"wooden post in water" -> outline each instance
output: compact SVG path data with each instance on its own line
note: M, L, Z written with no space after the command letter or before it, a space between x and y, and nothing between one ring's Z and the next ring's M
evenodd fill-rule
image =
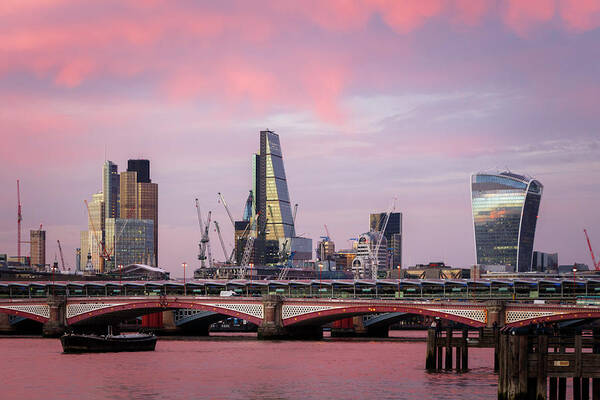
M574 374L572 386L573 388L573 400L581 400L581 384L582 362L582 341L581 332L578 332L575 337L575 350L575 359Z
M600 353L600 329L594 327L593 332L593 341L592 350L594 354ZM592 400L600 400L600 378L592 378Z
M557 400L557 378L555 377L550 377L549 380L549 400Z
M500 336L499 329L496 323L493 327L494 343L494 372L498 372L499 370L499 350ZM482 339L481 337L480 340Z
M558 380L558 399L561 400L566 400L566 378L564 377L559 377ZM565 351L565 347L559 334L560 339L559 340L559 353L564 355Z
M464 328L462 334L463 339L462 342L462 354L461 371L466 372L468 371L468 335L469 333L468 328Z
M429 328L427 332L427 339L426 362L426 371L432 371L436 370L436 332L435 328Z
M446 331L446 344L445 365L445 370L452 370L452 329L450 326Z
M436 367L437 371L442 370L443 366L442 361L443 363L443 345L441 339L441 329L438 329L436 333L436 341L437 361Z
M537 347L538 353L538 361L537 380L535 398L537 400L547 400L547 366L548 336L544 335L538 336L538 342Z

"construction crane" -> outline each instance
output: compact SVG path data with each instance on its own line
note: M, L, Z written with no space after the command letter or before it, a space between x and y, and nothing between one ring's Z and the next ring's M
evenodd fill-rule
M61 261L62 269L64 271L66 271L65 266L63 254L62 247L61 248L60 240L57 240L58 247Z
M208 266L212 268L212 259L210 247L209 230L211 219L211 211L208 212L206 224L204 224L201 214L201 211L198 199L195 199L195 204L196 206L199 225L201 232L201 240L199 246L199 253L198 258L201 262L201 267L206 267L205 262L208 258Z
M249 230L244 249L243 255L240 263L240 267L244 267L249 265L250 259L254 241L257 235L255 234L257 222L260 215L258 212L253 221Z
M327 241L331 241L331 237L327 226L325 223L324 226L327 236L326 235L327 240L326 238Z
M584 229L584 233L586 237L587 242L591 255L595 271L596 270L600 270L600 260L597 264L595 257L591 244L588 234L586 229Z
M220 201L223 205L234 228L235 230L235 223L234 219L226 202L222 194L219 191L218 196L219 197L218 202L220 199Z
M214 223L216 231L218 235L223 252L225 259L226 264L231 264L231 256L233 256L233 252L230 257L228 257L224 242L221 233L219 225L217 221L215 219Z
M17 223L18 227L17 234L17 255L20 261L21 253L21 231L22 211L22 207L20 199L20 181L17 179L17 214Z
M88 215L90 225L91 225L96 243L98 247L99 256L103 259L105 260L105 262L110 260L110 253L108 253L104 245L104 244L98 237L97 231L93 222L87 200L84 200L86 207Z
M379 237L375 249L374 256L369 250L369 254L372 258L371 273L371 279L377 279L378 275L378 257L380 248L385 232L391 213L395 211L395 205L396 199L394 198L392 205L388 211L385 216L385 220L382 228L379 232ZM381 222L379 225L381 226Z

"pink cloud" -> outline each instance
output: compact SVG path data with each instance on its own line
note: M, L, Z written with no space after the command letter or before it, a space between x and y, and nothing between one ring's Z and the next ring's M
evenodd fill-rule
M555 13L555 0L530 0L526 1L516 0L509 0L508 5L504 19L506 24L512 29L520 35L524 35L538 23L550 21L553 17Z
M563 0L561 3L560 12L563 19L569 28L575 31L584 31L594 29L600 26L600 0Z

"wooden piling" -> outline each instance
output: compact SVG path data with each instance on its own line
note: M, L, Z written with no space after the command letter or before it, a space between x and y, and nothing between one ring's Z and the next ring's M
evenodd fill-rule
M462 349L461 371L466 372L468 371L468 333L469 333L467 328L464 328L462 334L462 345L461 349Z
M600 353L600 329L594 327L593 332L593 336L592 353L596 354ZM592 400L600 400L600 378L592 378Z
M427 332L427 339L426 362L426 371L433 371L437 369L436 366L436 332L435 328L429 328Z
M558 400L566 400L566 378L562 377L559 377L558 380Z
M557 392L557 378L555 377L550 377L549 380L549 400L556 400L558 399Z
M548 340L548 336L544 335L538 336L537 351L538 359L537 378L535 396L536 400L547 400L547 356Z
M589 382L589 378L585 377L581 378L581 399L584 400L589 400L589 387L590 383Z
M452 370L452 328L448 328L446 331L446 345L445 364L445 370Z

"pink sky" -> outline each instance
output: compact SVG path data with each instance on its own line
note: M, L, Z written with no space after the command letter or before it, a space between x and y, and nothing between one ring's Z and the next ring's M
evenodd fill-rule
M250 184L250 156L258 147L258 132L266 127L280 134L292 203L300 203L296 231L317 240L327 223L338 248L348 247L347 239L368 230L368 213L386 209L395 195L405 219L405 265L440 260L452 265L468 266L475 262L469 193L469 173L498 168L536 176L545 186L534 248L559 254L559 263L591 262L582 229L587 228L600 254L600 74L600 0L469 1L465 0L264 1L139 1L3 0L0 4L0 127L2 137L0 180L0 252L16 254L16 179L21 178L25 236L42 222L47 232L47 258L52 261L60 238L69 265L74 266L74 250L87 221L83 200L101 188L101 169L105 153L124 170L128 158L150 158L152 179L159 184L160 264L179 276L183 260L195 265L199 234L193 202L196 196L223 226L227 246L234 244L224 209L216 201L216 192L222 191L239 218ZM215 236L213 254L223 257Z

